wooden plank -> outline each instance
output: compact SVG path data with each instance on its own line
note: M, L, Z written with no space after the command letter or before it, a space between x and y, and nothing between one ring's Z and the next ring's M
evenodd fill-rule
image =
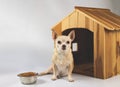
M77 26L77 12L75 10L69 17L69 28L76 28Z
M61 27L62 27L61 23L57 24L52 30L54 31L59 35L63 34L62 33L61 30L62 32Z
M105 66L106 76L104 77L108 78L113 76L117 74L117 65L116 61L117 63L116 58L116 33L117 32L113 31L106 30L105 33L105 50L106 48L105 53L105 59L106 57L105 62Z
M93 20L89 20L89 30L92 31L94 30L94 24Z
M62 22L62 31L64 31L64 30L69 28L69 17L65 18Z
M85 18L84 14L83 14L80 12L79 11L78 18L78 27L83 28L85 28Z
M97 57L94 62L95 62L96 69L93 70L97 70L95 72L95 77L105 79L105 34L104 27L103 27L99 25L97 29L99 30L97 30L98 32L98 38L97 47L98 45L97 50Z
M112 12L108 12L109 15L116 18L116 20L117 18L119 22L120 20L120 16ZM105 13L107 13L106 11Z
M85 28L89 30L89 25L90 19L87 17L85 17Z
M77 26L75 27L79 28L79 22L78 24L79 20L79 13L76 9L76 13L77 19L76 18L77 24Z
M103 26L110 30L114 30L115 29L114 26L113 26L106 22L94 15L97 15L93 13L95 12L91 11L93 12L84 10L79 11L78 9L78 13L79 12L83 15L89 18Z
M111 20L112 17L113 21L114 19L116 24L116 21L119 26L120 24L120 16L117 15L111 12L104 12L103 14L107 15Z
M100 21L100 19L102 23L104 23L109 26L113 26L115 28L120 27L118 26L113 22L107 18L103 16L106 16L101 13L102 12L96 11L89 11L89 13L90 13L95 16L96 16L96 19Z
M117 73L120 74L120 31L118 31L117 34L117 45L116 49L117 47L117 53L116 51L117 55Z
M100 8L87 7L85 7L75 6L75 9L79 9L90 10L95 10L93 11L97 10L108 11L110 11L110 9Z
M93 20L92 20L87 17L85 17L85 28L93 32L93 26L94 28Z
M96 68L97 64L96 65L97 62L96 61L98 57L98 25L95 21L94 23L94 36L93 34L94 38L94 67L93 65L94 71L94 77L97 77L97 66Z
M116 27L120 27L120 21L116 20L114 16L110 16L109 14L111 13L106 12L108 13L103 12L102 14L101 11L96 11L96 13L100 16L97 16L103 19L103 20L111 24Z

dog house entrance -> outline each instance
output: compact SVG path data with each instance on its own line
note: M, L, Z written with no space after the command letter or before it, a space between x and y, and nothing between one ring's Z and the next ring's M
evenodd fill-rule
M70 31L74 30L75 32L75 38L73 42L72 43L72 47L73 51L72 51L74 59L74 63L75 67L74 65L74 70L73 72L85 75L92 76L93 76L94 73L93 68L94 68L93 65L94 62L92 61L94 61L93 56L93 32L89 31L88 29L82 28L70 28L72 29L67 29L61 33L64 35L68 35Z

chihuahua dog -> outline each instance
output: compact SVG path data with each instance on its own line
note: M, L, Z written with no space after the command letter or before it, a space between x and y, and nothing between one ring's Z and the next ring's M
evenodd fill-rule
M74 63L71 47L71 42L74 40L75 36L75 31L73 30L67 35L69 36L63 36L65 35L58 36L56 32L53 31L52 33L52 37L54 41L54 52L52 58L52 63L48 70L47 70L44 72L40 73L40 75L44 75L49 73L53 73L52 80L55 80L59 78L64 76L68 76L68 81L72 82L74 81L72 77L72 72L74 67Z

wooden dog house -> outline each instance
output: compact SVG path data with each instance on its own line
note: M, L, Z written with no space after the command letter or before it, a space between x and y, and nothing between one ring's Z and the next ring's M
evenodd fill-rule
M113 13L108 9L98 8L79 7L75 7L75 10L66 17L52 28L52 30L56 31L59 35L66 34L72 30L75 30L77 40L76 38L73 42L74 43L78 43L78 52L73 52L73 53L75 64L74 72L95 77L104 79L120 74L120 16L117 15Z

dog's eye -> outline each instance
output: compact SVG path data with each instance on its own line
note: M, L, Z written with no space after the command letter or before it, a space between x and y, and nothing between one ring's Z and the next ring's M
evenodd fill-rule
M61 41L58 41L58 44L61 44Z
M65 43L69 44L71 42L68 41Z

